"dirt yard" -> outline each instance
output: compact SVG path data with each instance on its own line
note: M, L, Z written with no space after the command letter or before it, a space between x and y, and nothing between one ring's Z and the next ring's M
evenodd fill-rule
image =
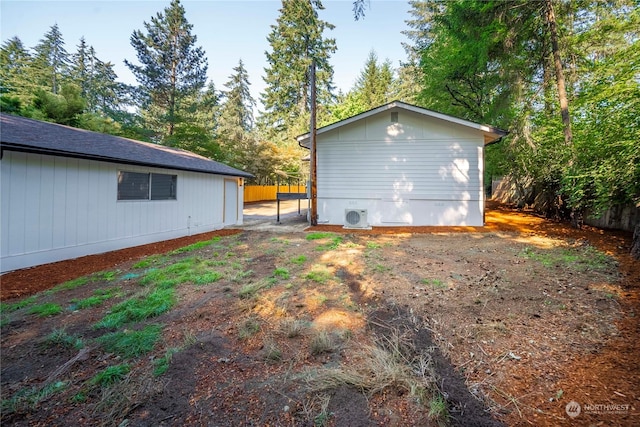
M352 230L320 226L302 232L284 228L227 230L9 273L1 277L1 355L2 425L31 426L72 425L173 426L185 425L240 426L427 426L432 425L487 426L567 426L584 425L631 426L640 424L640 267L628 255L631 235L588 228L582 230L496 205L487 212L486 227Z

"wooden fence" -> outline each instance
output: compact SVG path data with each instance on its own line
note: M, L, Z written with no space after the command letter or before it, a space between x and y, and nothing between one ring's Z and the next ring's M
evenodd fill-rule
M246 185L244 189L244 202L246 203L262 201L275 201L277 192L286 193L306 193L306 185L279 185L281 186L271 185L262 186L254 185Z

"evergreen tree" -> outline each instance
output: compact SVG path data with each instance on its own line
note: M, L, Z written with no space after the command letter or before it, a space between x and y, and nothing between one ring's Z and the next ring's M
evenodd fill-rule
M113 69L114 65L109 62L104 62L97 58L94 47L86 44L84 38L81 38L77 51L72 57L71 76L75 84L80 87L82 97L87 101L87 112L98 113L106 117L110 117L114 116L116 112L120 110L126 98L126 89L121 83L117 82L117 75Z
M249 87L250 85L248 74L245 68L242 60L240 60L237 67L233 68L234 74L230 75L228 82L224 84L227 89L223 94L224 100L219 120L219 124L221 133L235 139L242 137L243 134L250 133L254 127L254 115L253 111L256 105L256 101L252 98Z
M353 87L346 96L342 96L340 101L332 109L334 119L341 120L390 102L398 98L398 88L393 69L390 61L386 59L383 63L379 63L376 53L372 49Z
M0 49L0 95L3 99L3 105L2 111L6 111L10 110L13 112L21 106L28 105L33 98L33 84L28 77L29 66L31 57L28 51L18 37L13 37L3 43ZM10 100L14 107L5 106L4 102L9 102Z
M70 126L78 127L80 120L80 116L84 111L86 104L85 100L81 97L81 89L73 83L64 83L57 95L41 88L36 90L34 102L34 106L37 110L31 112L30 116L42 120L50 121Z
M94 55L93 48L88 46L84 37L81 37L79 45L77 47L77 52L71 56L71 68L70 73L73 80L80 88L82 96L87 99L93 82L94 62L95 57ZM95 111L95 106L90 103L87 108L91 111Z
M369 54L364 67L356 81L354 90L362 100L365 108L368 110L389 102L395 99L394 76L394 72L391 63L388 59L381 64L378 63L378 59L376 53L372 50Z
M216 140L216 133L218 132L217 119L218 112L220 108L220 95L212 82L210 82L205 90L200 91L189 97L185 101L190 107L185 114L186 119L176 124L173 135L167 137L165 140L166 145L179 147L218 161L224 161L224 155L222 152L219 141Z
M267 137L280 142L287 141L292 145L295 136L308 131L310 75L308 70L315 59L316 70L317 106L326 105L332 100L333 82L333 70L329 62L330 57L336 50L335 39L323 37L324 31L334 29L333 25L319 19L318 11L323 9L320 0L282 0L280 15L267 38L272 51L266 53L268 66L265 70L266 89L262 96L262 100L265 110L260 119L262 130ZM322 109L319 109L319 122L321 122Z
M425 50L431 38L432 19L443 6L435 3L421 0L410 0L409 3L411 7L409 11L411 18L405 21L409 29L401 31L412 43L401 42L407 56L407 61L402 63L398 72L398 99L413 104L419 103L418 96L421 91L424 80L423 69L420 64L423 50Z
M230 165L254 174L254 181L258 183L267 183L274 174L280 163L279 155L281 151L275 144L260 140L254 126L254 117L253 112L257 102L252 98L249 88L250 84L249 77L241 59L237 67L233 68L234 73L230 76L225 86L227 90L222 93L223 99L217 122L217 134L223 153L223 160Z
M159 13L148 22L144 23L146 34L139 30L134 31L131 37L131 43L137 53L137 58L141 65L136 65L126 60L125 63L133 73L139 83L138 92L141 103L140 107L147 126L154 134L153 140L163 143L176 140L172 137L176 131L176 127L186 122L187 117L196 106L200 91L204 88L206 81L207 63L204 50L200 47L196 47L197 37L191 34L192 26L186 19L185 10L178 0L172 0L170 6L164 9L164 13Z
M117 75L114 70L114 64L110 62L104 62L95 57L93 46L90 51L93 62L93 69L92 84L86 98L90 107L95 111L101 112L104 115L112 117L124 107L127 103L127 88L121 83L117 82Z
M54 94L58 94L63 82L68 75L69 59L69 55L64 46L64 40L57 24L54 24L34 48L35 54L32 64L34 68L34 74L37 84L45 88Z

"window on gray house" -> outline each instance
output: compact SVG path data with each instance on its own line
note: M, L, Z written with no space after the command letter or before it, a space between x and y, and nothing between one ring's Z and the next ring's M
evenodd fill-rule
M176 200L176 190L177 176L175 175L160 174L152 173L151 176L151 200Z
M150 173L145 173L122 171L118 171L118 189L117 200L176 200L177 175Z

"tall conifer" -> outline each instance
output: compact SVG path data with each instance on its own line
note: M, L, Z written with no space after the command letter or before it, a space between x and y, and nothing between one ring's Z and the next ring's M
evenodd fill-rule
M270 45L270 51L266 53L268 65L265 71L266 90L261 97L265 110L261 118L262 129L269 138L280 141L292 141L295 136L308 130L309 99L309 67L314 59L316 64L317 105L327 104L332 98L333 84L333 69L329 62L332 53L336 51L335 39L324 37L325 30L332 30L334 26L320 19L317 11L323 9L320 0L282 0L280 15L267 38Z
M139 30L134 31L130 40L137 54L140 66L126 60L125 63L133 73L139 83L138 90L141 111L149 130L155 135L154 140L161 143L170 143L177 127L186 120L186 114L198 99L198 92L204 88L206 83L207 61L204 50L196 45L197 37L191 33L192 25L187 21L184 8L178 0L172 0L170 6L151 18L151 22L144 22L146 34Z

